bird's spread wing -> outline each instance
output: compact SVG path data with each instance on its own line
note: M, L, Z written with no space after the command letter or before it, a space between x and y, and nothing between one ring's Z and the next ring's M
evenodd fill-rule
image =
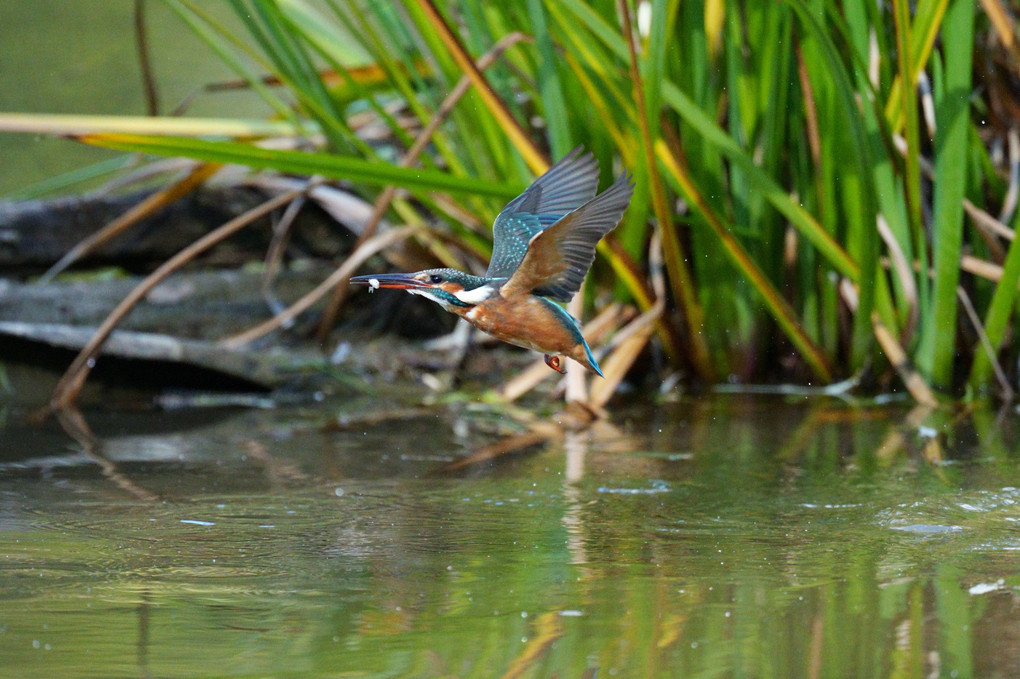
M595 197L598 179L598 163L591 153L581 155L581 147L577 147L554 165L501 211L493 224L494 247L486 277L493 278L506 278L515 271L525 255L528 244L537 233L551 226L568 213Z
M504 296L531 293L563 302L569 301L579 289L594 259L596 246L600 239L618 224L629 203L633 188L629 175L625 173L608 189L544 230L539 231L532 237L520 265L502 288Z

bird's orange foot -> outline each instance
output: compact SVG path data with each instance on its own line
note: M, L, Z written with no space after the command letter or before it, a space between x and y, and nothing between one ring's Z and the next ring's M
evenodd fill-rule
M565 360L563 356L545 354L544 358L547 365L554 370L562 374L566 374Z

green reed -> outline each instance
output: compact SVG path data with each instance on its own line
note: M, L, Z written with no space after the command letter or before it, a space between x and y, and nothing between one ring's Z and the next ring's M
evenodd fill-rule
M1007 239L981 232L965 214L964 203L997 215L1006 189L1003 169L992 164L986 142L1005 131L978 128L971 62L975 31L994 34L973 0L901 0L879 7L867 0L726 3L722 2L537 0L494 4L448 1L328 2L231 0L244 31L232 33L203 15L199 2L164 0L300 134L320 134L322 149L307 153L264 150L241 143L94 135L89 141L123 148L344 178L371 198L387 180L406 188L411 197L394 201L394 219L425 210L468 246L459 257L486 247L488 231L462 222L488 225L507 197L528 183L545 164L581 143L601 158L604 182L627 167L638 182L632 206L602 254L610 266L597 264L586 297L591 304L613 298L647 308L652 302L649 244L656 233L663 247L671 304L660 325L661 346L674 364L707 381L724 378L823 381L859 376L892 388L914 376L913 396L923 401L929 387L944 394L979 393L994 386L993 361L1016 352L1009 339L1020 268L1020 255ZM484 72L492 94L471 87L434 135L416 170L385 172L464 74L443 23L474 60L514 31L525 34ZM371 144L351 126L352 114L370 112L389 132L387 144ZM999 281L960 270L964 253L1003 266ZM930 84L930 99L914 86L922 74ZM965 296L979 323L960 311Z

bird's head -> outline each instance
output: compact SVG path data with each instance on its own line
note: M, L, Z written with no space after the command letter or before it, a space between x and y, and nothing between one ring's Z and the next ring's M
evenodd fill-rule
M360 276L349 279L352 284L367 285L370 291L381 288L403 289L410 293L427 297L449 310L459 307L465 308L477 305L496 293L497 281L471 275L451 268L437 268L411 273L383 274Z

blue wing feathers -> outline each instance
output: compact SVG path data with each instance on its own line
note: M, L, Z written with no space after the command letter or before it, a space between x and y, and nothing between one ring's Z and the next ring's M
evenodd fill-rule
M581 154L581 147L577 147L565 156L527 188L522 194L509 203L497 217L493 227L494 243L493 254L486 276L496 278L510 276L519 265L526 252L528 243L536 233L547 228L569 213L592 199L596 194L598 179L598 163L591 153Z
M618 224L629 203L633 188L628 174L624 173L605 191L578 209L573 216L569 230L563 235L559 245L560 254L567 264L564 270L534 290L534 294L546 296L559 301L569 301L580 287L593 262L597 243Z

